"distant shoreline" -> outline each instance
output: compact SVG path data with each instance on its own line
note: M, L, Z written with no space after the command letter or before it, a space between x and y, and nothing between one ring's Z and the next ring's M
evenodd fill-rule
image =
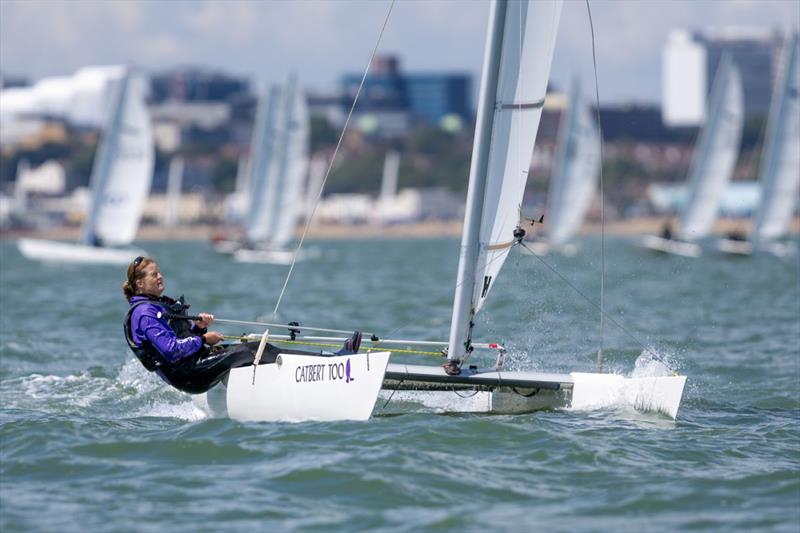
M318 240L390 238L433 238L446 237L457 238L461 236L462 225L461 221L437 221L385 226L371 225L315 224L309 228L307 238ZM141 242L163 240L190 240L207 241L223 228L216 225L181 226L170 228L154 225L144 225L139 230L136 240ZM610 221L605 224L605 234L612 236L626 236L660 233L665 221L664 216ZM3 231L0 235L0 240L12 240L23 237L73 241L79 239L80 227L62 227L43 230L25 230ZM714 233L721 235L734 231L748 233L751 223L749 219L721 219L714 224ZM589 223L581 228L580 234L596 235L601 233L601 226L596 223ZM793 234L800 233L800 218L795 218L789 230ZM301 236L302 228L297 228L296 237Z

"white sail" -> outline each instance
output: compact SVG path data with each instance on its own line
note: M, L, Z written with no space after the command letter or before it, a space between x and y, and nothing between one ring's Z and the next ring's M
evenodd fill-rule
M280 106L281 91L277 86L261 92L255 118L251 145L250 166L250 203L246 218L245 229L246 238L250 242L258 242L266 239L269 231L268 223L270 216L265 207L275 185L270 182L270 175L274 170L275 146L276 128Z
M273 219L270 233L267 237L268 247L278 249L283 247L290 241L302 207L302 184L305 179L308 169L310 130L307 104L304 96L292 79L286 88L287 96L287 111L284 116L285 120L282 130L283 135L281 156L277 170L276 191L268 208L271 212Z
M390 201L396 196L398 183L400 156L398 152L394 150L390 150L386 154L384 162L381 185L381 189L379 198L383 201Z
M328 166L328 161L326 156L322 153L318 151L311 159L309 166L308 179L304 199L304 205L303 214L307 221L312 217L313 213L325 176Z
M179 217L179 205L182 187L184 164L183 157L176 156L171 159L168 174L166 201L166 209L164 217L164 225L167 227L173 227L177 224Z
M572 88L569 108L561 121L556 162L556 169L548 198L547 219L544 226L548 229L548 242L552 245L561 245L570 239L578 229L590 206L596 186L600 165L599 131L591 114L590 107L581 102L580 84L576 80Z
M742 80L738 69L727 54L721 58L711 93L709 115L700 135L690 169L690 183L689 202L682 214L678 238L685 241L693 241L706 237L710 231L717 214L720 198L733 172L739 150L744 114Z
M785 54L783 74L777 81L769 117L765 153L761 164L760 177L762 188L762 198L755 220L753 233L751 239L757 241L768 240L783 236L786 232L796 204L800 185L800 111L798 59L798 37L796 33L790 38Z
M467 202L449 344L449 358L458 358L469 348L472 318L482 305L516 238L514 234L520 220L520 209L545 96L562 4L558 1L513 2L500 1L491 3L488 33L481 84L478 114L471 166Z
M153 133L145 101L146 82L142 77L129 73L118 82L112 101L113 106L95 161L91 178L92 198L90 210L83 232L83 244L95 244L99 241L104 244L123 245L131 243L135 237L152 180L154 157Z

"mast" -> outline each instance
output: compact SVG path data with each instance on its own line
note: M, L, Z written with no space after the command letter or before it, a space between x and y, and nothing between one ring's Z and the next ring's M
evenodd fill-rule
M462 237L448 349L448 360L454 360L471 351L471 334L475 309L472 299L479 248L479 238L486 186L488 164L500 66L506 14L508 5L506 0L494 0L490 5L487 39L480 89L475 134L473 147Z

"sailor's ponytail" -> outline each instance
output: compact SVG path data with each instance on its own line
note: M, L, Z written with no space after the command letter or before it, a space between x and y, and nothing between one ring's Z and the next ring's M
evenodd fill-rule
M122 285L122 290L125 297L129 302L136 294L136 281L144 277L144 269L150 264L156 261L150 257L140 256L129 264L127 271L127 279Z

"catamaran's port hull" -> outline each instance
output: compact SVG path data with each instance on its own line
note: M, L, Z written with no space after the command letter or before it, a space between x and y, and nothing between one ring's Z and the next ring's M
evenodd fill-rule
M371 416L383 379L390 352L376 352L351 355L326 357L283 353L277 356L276 362L255 367L251 365L232 369L225 380L206 393L192 396L194 404L209 415L216 417L227 417L241 421L315 421L366 420Z
M417 365L403 365L389 364L383 386L385 390L448 391L468 400L471 407L466 410L502 413L517 413L551 409L593 410L621 406L630 406L641 411L661 413L675 419L679 408L686 380L685 376L639 377L630 378L612 374L585 373L553 374L526 372L477 372L456 376L447 375L441 368ZM451 401L447 410L458 411L459 401ZM482 396L473 398L472 393Z

